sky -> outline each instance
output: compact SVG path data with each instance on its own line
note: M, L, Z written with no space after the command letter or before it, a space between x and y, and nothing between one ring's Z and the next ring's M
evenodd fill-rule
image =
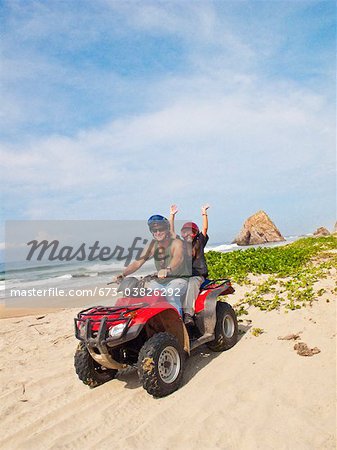
M1 118L0 122L1 206L0 249L4 247L4 220L87 219L146 220L152 213L167 215L172 202L179 206L179 218L201 222L200 205L209 203L210 243L230 242L239 231L245 219L258 210L265 210L285 236L310 233L320 226L333 227L336 219L336 155L335 151L336 89L336 3L332 1L198 1L24 0L1 0L0 5L1 25Z

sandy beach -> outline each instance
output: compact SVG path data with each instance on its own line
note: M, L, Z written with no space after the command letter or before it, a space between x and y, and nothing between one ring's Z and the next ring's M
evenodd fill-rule
M242 0L0 0L1 34L0 72L1 98L0 146L1 174L0 231L0 450L337 450L336 334L337 300L336 137L336 2L332 0Z
M73 331L73 318L79 309L50 312L36 311L34 315L22 316L24 311L5 310L5 314L15 316L1 319L1 365L0 376L1 396L0 445L2 449L25 448L101 448L110 446L114 448L187 449L331 449L335 449L336 349L336 302L333 294L335 270L328 278L321 280L315 288L325 288L326 292L311 306L286 313L285 310L265 312L251 306L248 315L240 317L240 340L229 352L213 353L205 346L196 350L187 361L183 385L179 390L166 398L154 399L141 387L135 369L120 372L117 379L91 390L79 381L73 368L73 356L77 343ZM304 342L311 348L317 347L320 352L310 357L300 356L293 348L298 341ZM235 285L236 291L228 300L234 305L252 287ZM279 340L291 334L300 334L297 340ZM252 335L253 328L261 328L264 332L257 336Z

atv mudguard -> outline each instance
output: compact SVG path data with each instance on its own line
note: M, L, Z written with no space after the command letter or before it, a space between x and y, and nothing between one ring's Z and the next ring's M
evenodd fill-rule
M234 292L233 288L230 283L214 288L201 290L196 300L195 305L195 316L196 324L198 328L203 335L212 334L214 333L216 322L216 310L217 300L218 296L222 295L226 295ZM208 285L206 283L205 287Z
M137 335L133 333L131 334L133 339L138 336L142 329L145 328L147 337L149 338L157 332L168 332L176 336L178 340L186 352L190 353L189 337L181 317L176 308L165 300L158 301L153 301L153 297L142 297L141 300L147 303L147 307L137 310L137 315L135 318L135 326L139 327ZM128 341L129 333L127 332L124 337L124 341ZM128 299L120 299L118 302L126 301ZM135 298L131 299L134 303ZM130 330L134 327L131 325Z

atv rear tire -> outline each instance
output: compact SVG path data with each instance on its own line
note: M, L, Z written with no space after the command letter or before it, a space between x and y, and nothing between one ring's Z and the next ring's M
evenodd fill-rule
M87 349L84 343L80 342L76 350L74 357L74 364L76 372L80 380L85 384L92 388L93 388L113 379L116 376L117 370L104 368L93 359Z
M155 397L163 397L170 394L179 388L182 380L185 355L183 350L176 337L166 332L162 332L155 335L145 342L139 353L138 364L138 372L139 378L144 388L147 392Z
M236 315L232 307L227 303L218 301L216 308L216 315L217 317L215 331L215 339L207 344L210 349L218 352L228 350L236 344L238 336L238 325Z

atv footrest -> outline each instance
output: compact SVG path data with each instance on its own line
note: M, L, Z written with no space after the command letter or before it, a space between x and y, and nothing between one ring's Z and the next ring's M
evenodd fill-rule
M198 347L203 344L211 341L215 339L215 338L214 334L213 334L208 333L203 335L194 341L191 342L190 349L191 350Z

